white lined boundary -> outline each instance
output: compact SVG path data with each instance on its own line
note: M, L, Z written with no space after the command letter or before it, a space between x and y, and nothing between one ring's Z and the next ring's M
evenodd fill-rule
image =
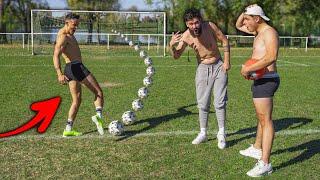
M289 61L282 60L278 60L278 61L287 63L296 65L300 66L309 67L310 65L302 63L298 63Z
M95 135L89 134L76 137L69 137L71 138L62 137L62 135L40 135L42 134L36 135L21 135L5 138L1 138L0 141L3 140L20 140L41 139L55 140L66 139L102 139L107 138L111 139L115 138L119 138L123 137L124 138L129 137L127 138L148 137L169 137L191 135L195 135L199 133L199 131L168 131L166 132L142 133L140 133L134 134L135 133L124 134L124 136L111 136L110 134L101 136L96 133L97 132L91 132L96 134ZM278 136L286 136L303 135L314 134L318 134L320 133L320 129L308 129L302 130L296 129L298 130L282 130L275 133ZM237 131L227 131L227 134L234 134L231 136L246 136L250 135L255 134L255 132L245 133L241 133ZM209 131L208 135L216 135L218 131Z

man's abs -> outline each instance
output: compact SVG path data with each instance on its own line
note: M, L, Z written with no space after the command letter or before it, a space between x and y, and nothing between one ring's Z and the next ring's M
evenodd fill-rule
M219 55L218 57L214 57L202 58L198 58L198 63L201 64L207 64L208 65L209 64L213 64L220 60L221 58Z

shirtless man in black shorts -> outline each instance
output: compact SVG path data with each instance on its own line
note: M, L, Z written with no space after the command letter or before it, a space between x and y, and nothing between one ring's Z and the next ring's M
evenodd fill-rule
M96 115L92 116L92 121L96 124L99 134L104 135L102 115L102 111L104 103L103 94L101 88L95 78L89 70L83 65L82 60L80 49L74 34L79 24L79 20L80 16L72 13L68 13L65 18L65 26L59 30L56 41L53 58L54 66L57 73L59 83L64 84L68 83L70 91L72 98L72 102L71 106L69 110L67 124L65 129L63 133L63 137L70 136L78 136L82 134L72 129L72 127L81 102L81 84L87 87L95 96L94 100L94 104L96 109ZM66 64L65 68L64 73L61 71L60 58L61 54L65 60Z

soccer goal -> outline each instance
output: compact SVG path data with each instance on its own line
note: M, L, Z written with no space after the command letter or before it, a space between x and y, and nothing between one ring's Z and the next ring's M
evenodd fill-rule
M93 52L98 56L100 55L117 56L136 56L134 51L129 50L128 41L125 41L123 37L120 37L118 33L120 33L135 44L148 51L148 54L152 56L166 56L165 46L166 48L166 16L165 12L132 12L110 11L94 11L62 10L47 10L33 9L31 12L31 40L32 54L52 54L56 36L60 28L64 27L64 18L66 14L72 12L80 15L80 24L75 34L75 36L84 55L86 51Z

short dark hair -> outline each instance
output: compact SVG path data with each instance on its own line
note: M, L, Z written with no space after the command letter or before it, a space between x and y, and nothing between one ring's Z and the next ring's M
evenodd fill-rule
M76 19L78 20L80 17L81 16L74 13L69 13L65 16L65 20Z
M184 21L186 22L193 19L194 18L200 18L198 19L202 20L202 18L201 14L199 10L194 8L189 8L191 9L187 9L184 14Z

